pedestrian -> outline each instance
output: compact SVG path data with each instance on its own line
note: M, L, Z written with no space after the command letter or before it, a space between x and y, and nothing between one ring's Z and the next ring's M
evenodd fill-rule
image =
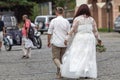
M30 18L29 20L27 15L23 15L22 17L24 22L22 30L22 44L24 55L23 54L22 58L27 59L31 57L31 49L33 46L33 42L29 39L28 35L29 29L31 25L31 23Z
M64 18L63 19L63 15L64 11L62 7L57 7L55 11L57 17L51 20L50 25L48 31L48 47L52 46L52 54L53 60L57 67L57 71L56 76L57 74L56 78L61 78L60 70L60 66L57 64L61 62L62 57L65 52L67 45L64 44L64 40L65 40L67 35L70 30L70 25L68 21Z
M62 61L62 63L60 67L61 67L61 74L63 77L72 78L78 78L82 77L87 78L97 78L97 73L96 56L96 40L99 40L100 39L98 33L97 26L95 21L91 15L90 11L87 5L86 4L82 4L78 9L75 15L71 31L68 33L67 38L65 41L65 43L66 45L70 38L70 35L71 37L72 33L76 33L72 42L69 48L68 48L63 56Z
M4 33L5 35L5 30L4 23L1 19L2 19L2 16L0 15L0 52L1 50L2 44Z

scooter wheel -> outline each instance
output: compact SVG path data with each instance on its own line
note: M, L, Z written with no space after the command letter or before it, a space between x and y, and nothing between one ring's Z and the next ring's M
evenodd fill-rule
M12 49L12 45L11 47L9 40L7 39L4 45L5 46L5 50L8 51L10 51Z

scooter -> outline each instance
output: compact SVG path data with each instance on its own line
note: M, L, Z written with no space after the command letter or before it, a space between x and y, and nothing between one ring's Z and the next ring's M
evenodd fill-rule
M22 41L22 36L21 31L20 31L17 29L12 29L5 31L7 32L3 39L5 48L6 51L10 51L12 48L12 46L16 46L21 45Z
M7 36L3 38L5 49L6 51L10 51L11 50L13 45L13 41L11 37L12 36Z

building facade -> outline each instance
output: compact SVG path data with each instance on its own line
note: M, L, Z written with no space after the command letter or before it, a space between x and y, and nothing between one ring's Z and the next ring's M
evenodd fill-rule
M110 2L108 5L106 1L108 1L106 0L76 0L76 6L78 7L82 4L88 4L89 7L91 11L92 16L93 16L97 23L99 29L100 28L108 28L109 25L111 29L112 27L113 29L113 25L115 20L118 15L120 15L120 0L108 0Z

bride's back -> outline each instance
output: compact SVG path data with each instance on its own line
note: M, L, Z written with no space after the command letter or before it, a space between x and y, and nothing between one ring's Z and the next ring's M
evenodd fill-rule
M79 23L77 30L79 32L92 32L93 28L92 26L93 24L93 18L91 17L85 17L84 15L80 15L82 16L77 17L77 19Z

